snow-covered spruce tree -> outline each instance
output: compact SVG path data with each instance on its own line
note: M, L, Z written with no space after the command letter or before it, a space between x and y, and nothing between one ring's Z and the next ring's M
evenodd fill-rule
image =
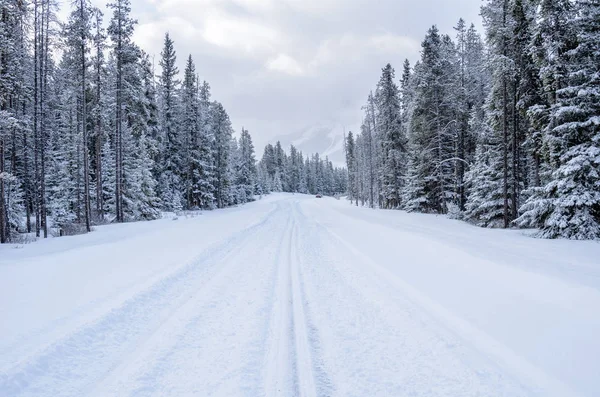
M70 15L64 34L67 46L73 54L69 65L73 68L72 75L75 79L78 89L78 99L77 103L79 119L78 126L81 136L81 156L83 169L81 175L83 216L81 220L84 224L87 232L91 232L91 209L90 186L90 133L89 128L91 124L89 118L88 105L89 97L88 93L89 87L89 78L88 74L89 43L92 37L92 7L88 0L78 0L73 3L74 7Z
M77 82L77 51L65 51L55 74L54 87L51 97L54 109L59 116L56 120L56 125L50 131L48 142L51 155L48 160L48 177L46 183L48 199L48 213L53 219L57 231L65 231L73 222L82 223L83 210L82 205L83 189L82 156L82 144L81 123L79 119L79 88Z
M361 135L364 140L364 146L363 150L366 164L366 169L365 173L367 178L365 190L368 191L368 200L370 208L375 208L376 203L378 203L377 196L379 198L377 178L376 179L378 161L377 158L378 149L377 140L374 131L375 126L374 105L373 106L374 100L370 94L368 98L367 103L364 107L364 118L361 127Z
M102 148L101 155L102 168L104 169L103 176L102 195L104 215L108 220L111 215L114 217L116 213L115 193L116 179L116 175L114 166L115 160L114 148L112 148L109 141L105 141Z
M466 174L466 183L470 192L464 216L465 220L482 227L490 227L499 228L504 226L504 196L502 172L502 145L501 138L496 134L483 122L480 126L478 146L476 150L475 161L471 168Z
M265 177L267 181L268 187L267 186L268 192L273 192L273 182L277 169L275 157L275 150L272 144L266 144L261 161L261 165L263 166L265 173L266 171Z
M352 132L349 132L345 142L346 148L346 164L348 172L348 194L350 201L355 200L358 206L359 195L358 186L358 167L356 155L356 150L354 136Z
M123 111L126 105L125 98L127 88L124 81L124 75L136 63L138 56L138 49L132 41L132 37L135 26L137 22L130 17L131 9L130 0L115 0L107 6L113 11L113 15L109 24L108 32L112 42L115 65L114 71L115 89L114 97L115 115L114 131L112 136L115 158L115 210L117 222L124 222L125 218L123 208L123 186L124 182L123 169L123 157L124 153L123 142L123 131L126 126L126 115Z
M375 95L375 102L377 110L377 132L380 138L382 162L379 172L382 188L383 204L385 208L398 208L401 203L401 192L406 163L406 138L403 133L399 93L398 87L395 82L395 71L389 63L382 70L382 74Z
M176 211L182 209L183 200L181 178L182 160L182 144L177 121L178 103L177 93L180 82L177 78L178 72L176 65L176 54L173 42L168 33L165 36L163 49L161 53L160 65L162 69L160 80L161 128L163 141L161 158L162 162L159 184L159 192L165 209L169 211Z
M227 178L230 182L230 187L225 201L227 206L235 205L246 202L246 192L237 182L240 159L240 153L238 141L234 136L230 141L229 150L229 165L227 171Z
M275 166L280 178L281 184L281 191L287 192L291 191L289 187L289 179L287 163L288 161L287 156L281 145L280 141L277 141L274 150L274 154Z
M31 177L27 155L27 143L31 138L31 127L25 111L30 84L26 81L29 58L26 49L26 33L27 9L26 4L12 1L0 1L0 243L9 242L18 229L23 230L20 224L23 216L27 215L26 229L31 230L30 215L30 209L23 201L31 198ZM23 156L16 157L22 152Z
M92 63L90 80L91 84L92 97L90 107L91 124L93 125L91 136L93 143L93 154L91 164L92 171L95 188L93 192L94 204L94 218L99 222L103 222L105 214L103 193L105 180L102 158L102 150L104 143L109 139L110 127L113 117L109 100L108 92L110 91L108 85L105 55L106 43L106 34L103 28L103 15L101 11L97 9L92 9L91 15L92 31L92 41L91 46L92 56L91 63Z
M412 135L408 145L408 156L407 171L403 193L403 209L409 212L421 212L426 213L431 211L429 203L428 196L433 189L430 188L433 182L433 178L429 176L430 170L427 165L433 161L430 157L431 152L427 150L425 145L420 142L417 135Z
M3 181L5 187L3 199L6 205L6 218L8 230L10 231L9 237L13 234L23 232L25 227L25 223L23 218L24 210L24 206L23 193L21 187L21 181L15 176L5 172L0 177Z
M300 184L301 168L303 164L302 157L294 145L290 145L290 151L289 160L287 164L288 168L287 173L289 177L290 192L300 192Z
M243 198L242 203L254 200L254 196L257 192L257 175L256 162L253 143L248 130L242 129L241 135L239 141L239 153L237 167L236 183L243 192Z
M199 208L210 209L215 206L215 184L214 147L214 136L212 132L212 116L210 98L210 86L205 80L199 88L199 96L200 100L199 105L199 128L197 140L197 144L192 153L192 159L194 171L193 195L198 201Z
M469 127L470 104L468 99L469 93L467 83L468 50L467 29L465 21L461 18L455 28L456 32L456 46L458 65L458 75L457 88L453 99L457 102L455 106L456 112L456 119L458 136L456 140L456 175L455 186L456 199L459 210L464 211L466 203L465 174L467 170L466 164L469 136L470 132Z
M274 175L271 181L270 190L273 192L283 192L283 186L281 176L279 170L276 170Z
M434 26L429 30L423 43L422 60L415 66L413 77L414 91L410 122L410 136L411 168L409 172L407 185L404 195L410 204L405 207L409 210L425 212L446 213L448 209L448 203L456 201L454 171L457 125L455 106L457 102L454 98L457 88L455 52L450 38L439 34L438 29Z
M515 224L525 227L535 227L540 228L544 226L544 216L534 216L533 208L538 210L547 206L548 202L545 198L544 186L553 180L552 173L559 167L560 157L562 152L560 140L555 140L552 131L555 125L552 115L561 105L558 100L558 91L565 88L568 82L568 54L578 42L573 24L575 9L572 2L568 0L549 1L543 0L540 4L530 50L533 55L541 84L540 92L541 100L539 104L529 107L528 114L532 128L526 143L531 147L534 155L534 162L539 161L540 165L535 176L535 182L530 189L528 200L521 209L523 215Z
M109 64L109 76L106 80L116 88L109 92L115 108L114 116L109 118L115 120L109 146L103 146L101 163L114 155L116 168L114 173L115 189L115 218L117 222L153 219L158 217L159 202L155 193L156 182L152 173L154 167L153 156L156 151L157 110L150 63L147 57L131 40L135 22L129 18L129 4L125 2L116 2L111 5L114 13L109 30L114 46L114 51ZM103 166L103 177L110 179L111 173ZM105 192L110 191L103 182L103 201L107 200Z
M572 22L577 33L577 46L566 54L566 75L564 87L556 90L556 105L552 108L550 138L553 145L554 157L558 159L557 167L552 174L552 180L545 185L540 196L529 201L525 206L525 213L518 221L520 225L542 225L538 236L546 238L595 239L600 238L600 69L600 33L597 28L600 17L600 0L577 0L577 15Z
M131 133L129 127L124 131L123 140L124 148L129 152L131 149L131 155L125 157L123 165L125 178L124 205L124 213L127 220L151 220L160 218L160 206L161 202L156 194L156 181L153 176L152 171L153 163L149 153L149 143L146 137L146 133L143 129L139 135Z
M485 64L485 54L483 41L472 23L469 28L461 18L455 28L457 34L456 39L456 55L458 64L456 72L455 93L450 99L456 101L453 107L456 115L457 136L455 146L455 183L456 203L460 211L465 211L468 192L465 179L465 174L474 161L477 141L477 134L472 121L474 115L482 117L482 111L488 91L487 82L489 78Z
M155 133L156 125L154 97L148 87L148 65L142 52L138 49L137 56L137 62L127 69L124 80L127 84L126 97L126 111L128 116L126 126L123 132L122 144L124 149L123 166L124 185L123 190L123 212L126 220L150 220L160 217L159 209L161 204L156 192L156 181L152 172L154 165L151 154L155 149L156 143L152 137Z
M271 193L269 179L268 174L266 170L265 164L261 161L258 165L257 169L258 187L259 191L258 194L263 195Z
M537 23L533 32L532 51L539 68L539 75L542 81L546 103L551 106L557 103L557 91L566 87L568 80L567 59L569 51L573 49L577 42L576 29L573 23L575 12L574 2L570 0L541 0L537 14Z
M533 44L534 38L536 10L532 3L515 0L513 11L514 26L513 33L514 60L516 73L515 90L516 101L513 131L513 139L517 138L518 144L513 149L513 157L518 163L513 169L513 206L518 206L530 193L532 188L539 188L541 181L542 133L537 110L547 106L542 94L542 87L538 65L535 61ZM520 181L524 190L520 192L516 181ZM518 172L523 175L514 175Z
M519 0L514 0L511 6L511 14L512 24L510 57L514 65L514 73L511 90L513 97L510 105L511 109L511 150L510 157L512 161L511 168L511 182L510 191L512 218L518 217L518 210L527 195L531 182L535 184L540 172L536 162L536 157L540 150L537 138L538 133L533 127L528 109L542 104L540 93L539 71L533 59L531 52L532 35L534 30L536 6L530 2Z
M315 190L316 190L315 185L315 176L313 164L310 159L310 155L309 157L308 154L305 160L306 179L307 187L307 192L310 194L314 194Z
M195 66L191 54L187 60L181 92L181 119L179 123L181 127L182 143L182 165L186 168L181 172L182 183L185 193L186 209L199 207L199 202L198 198L194 192L198 182L196 179L197 175L196 169L198 158L198 142L200 135L201 124L200 121L200 105L199 90Z
M302 152L298 152L298 158L300 170L300 177L299 188L298 192L303 194L307 194L309 193L308 184L308 168L304 159Z
M488 122L497 137L489 140L501 143L501 164L503 199L501 204L503 213L503 227L509 227L512 221L519 216L519 209L523 200L523 190L539 183L541 147L537 122L532 116L532 109L543 107L537 68L531 55L532 33L535 29L535 4L518 0L491 0L482 9L490 53L490 67L492 71L492 82L487 106ZM494 215L497 209L491 210L491 203L500 204L495 197L490 197L487 207Z
M515 150L511 150L516 144L514 133L516 127L511 112L516 110L516 104L514 100L516 97L514 76L516 75L511 50L511 40L513 21L511 17L510 0L491 0L481 9L487 34L487 40L490 51L490 67L493 71L492 76L491 90L488 97L486 108L488 123L492 129L490 134L495 135L488 140L501 145L501 151L491 150L492 154L499 155L500 159L491 159L489 164L497 164L499 160L502 165L500 169L502 181L502 202L499 204L494 192L490 197L480 199L482 210L487 210L490 214L485 214L481 211L473 211L474 200L470 199L469 214L477 213L481 214L481 222L491 218L499 211L494 205L501 205L503 216L502 227L507 228L515 216L517 209L510 205L517 199L511 200L511 187L517 182L513 179L515 174L512 169L518 162L513 156ZM473 223L481 223L479 219L474 219L469 215Z
M230 147L233 131L229 116L221 103L217 102L211 103L210 129L214 137L213 146L213 160L215 176L214 189L214 195L216 202L218 208L223 208L228 205L230 194L231 183L229 170L230 168Z
M47 151L47 140L52 120L51 113L48 103L48 93L50 89L54 63L52 57L50 44L54 39L54 35L57 30L55 26L56 17L55 12L56 6L49 0L33 1L33 76L33 130L34 172L35 176L34 187L34 204L36 219L36 238L43 234L44 239L48 237L48 207L46 187L47 171L47 162L49 155Z
M154 180L158 182L160 169L160 148L161 140L159 120L160 118L154 68L149 55L142 51L139 68L140 68L141 77L142 91L137 102L140 115L140 133L137 134L139 138L143 129L149 155L153 165L152 172Z

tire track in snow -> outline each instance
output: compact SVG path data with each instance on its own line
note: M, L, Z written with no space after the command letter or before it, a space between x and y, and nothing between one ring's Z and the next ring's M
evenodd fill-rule
M297 237L298 239L295 208L292 208L294 219L294 223L291 234L291 242L289 256L291 279L292 311L293 316L292 320L294 333L296 373L297 379L297 395L301 397L310 397L317 396L317 391L314 374L314 369L307 320L305 313L304 300L301 286L300 271L300 263L297 245Z
M523 384L534 387L541 395L556 397L570 396L577 397L577 393L566 384L549 376L543 371L464 319L456 315L445 308L441 304L425 295L390 271L374 261L347 241L341 236L319 221L312 220L318 227L327 233L351 253L355 259L350 265L358 269L357 262L363 264L364 268L369 268L377 278L399 290L408 300L428 314L451 332L466 342L478 352L498 365L515 379L520 380Z
M194 362L202 360L199 346L190 351L190 341L195 340L198 345L206 345L211 343L197 335L208 327L207 318L216 319L225 312L219 310L217 302L223 303L230 308L237 309L242 308L246 314L252 314L249 307L237 306L231 307L230 303L232 299L239 298L246 291L264 283L273 285L274 271L263 272L265 262L277 264L286 236L286 232L280 233L280 219L284 213L278 207L268 224L252 233L252 237L236 248L235 252L220 263L223 269L208 282L170 316L139 348L134 357L129 357L110 373L102 383L93 387L94 395L157 395L178 394L173 392L160 391L165 377L175 370L183 370L180 365L171 363L179 355L188 355L184 362L194 368ZM241 316L234 316L232 311L227 313L231 317L236 318L236 323L224 328L240 330L251 321L243 321ZM243 367L250 366L255 373L257 366L251 354L243 358L249 363L236 362ZM271 246L260 246L273 235L281 235L280 242ZM248 376L244 381L249 390L254 390L253 377ZM260 301L262 297L255 289L252 294L246 292L247 296ZM239 348L249 340L241 339L235 342ZM274 259L270 259L272 247L276 247ZM207 374L202 372L195 379L206 378ZM236 372L230 365L229 371ZM194 369L190 368L189 373L193 373ZM248 276L240 277L244 272ZM272 290L266 286L265 291ZM218 375L225 377L224 372ZM254 253L258 246L259 252ZM255 320L261 320L258 315Z
M310 274L310 268L324 266L320 261L313 261L307 255L307 253L315 250L315 246L310 244L306 239L307 230L309 229L307 219L299 208L299 202L294 203L293 212L296 223L294 243L297 256L299 285L302 299L307 335L308 343L312 360L312 372L316 390L318 396L330 396L335 395L335 386L332 382L330 375L326 370L323 358L323 349L320 332L320 328L314 320L314 306L318 306L329 303L319 301L309 294L310 288L310 282L307 286L306 272Z
M291 249L293 221L290 216L287 223L285 231L282 237L282 243L276 259L278 268L277 273L271 318L265 368L265 394L269 396L286 395L292 393L295 376L295 368L291 349L293 336L292 327L291 302L291 288L289 258L289 253Z
M298 225L296 207L297 203L292 203L289 209L291 216L287 230L286 243L284 247L285 257L280 260L270 328L270 338L266 358L265 391L267 396L285 396L289 395L305 397L318 396L318 389L315 377L314 348L312 341L310 324L305 311L305 300L303 291L300 267L301 261L298 249Z
M113 369L144 340L150 337L168 319L170 315L194 296L189 290L196 290L214 277L221 273L225 273L230 269L218 267L222 262L243 248L255 233L265 227L277 209L273 209L261 221L234 234L224 241L204 251L191 261L161 279L148 288L133 295L119 306L61 339L56 341L39 354L5 371L0 376L0 395L12 396L29 395L81 395L82 389L102 379ZM211 276L210 271L217 271Z

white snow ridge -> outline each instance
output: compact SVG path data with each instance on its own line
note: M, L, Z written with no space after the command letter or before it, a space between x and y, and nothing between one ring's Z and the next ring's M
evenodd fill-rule
M295 194L275 194L248 205L205 213L197 217L99 227L95 234L44 241L22 247L0 246L0 396L508 396L599 396L600 390L600 244L593 242L536 240L516 231L480 229L441 217L353 207L346 201Z

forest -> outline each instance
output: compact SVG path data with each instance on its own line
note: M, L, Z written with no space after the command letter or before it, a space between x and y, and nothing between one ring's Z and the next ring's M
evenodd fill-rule
M539 229L537 236L542 238L599 239L600 233L600 0L487 0L481 10L485 32L484 37L462 19L456 24L454 37L441 33L435 25L428 30L422 44L420 60L413 65L405 60L398 83L394 68L387 64L374 91L367 97L360 133L346 136L346 153L349 176L349 195L356 205L447 215L484 227L504 228L517 227Z
M156 72L151 55L144 52L132 39L137 22L132 18L130 0L116 0L106 6L112 14L106 24L102 12L86 0L73 0L67 22L57 20L58 5L52 0L0 0L0 239L2 243L22 240L25 236L48 237L89 232L97 224L158 219L163 211L175 212L185 210L221 208L244 203L271 191L335 194L346 191L346 173L318 155L305 156L292 146L288 155L279 144L266 146L264 159L257 164L251 134L244 128L236 138L228 113L222 104L212 98L210 85L200 78L191 54L187 59L183 73L178 71L175 44L167 32L159 59L160 72Z

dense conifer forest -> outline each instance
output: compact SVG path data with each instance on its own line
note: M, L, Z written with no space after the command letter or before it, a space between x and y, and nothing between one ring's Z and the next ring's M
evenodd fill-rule
M53 0L0 0L0 242L16 241L24 234L34 234L38 237L89 232L94 224L156 219L165 211L221 208L254 200L255 196L275 191L333 194L346 191L346 173L318 155L306 156L291 146L289 156L279 144L266 146L264 159L257 164L251 134L244 128L236 138L228 113L222 104L212 98L210 84L202 79L190 55L182 73L178 70L175 44L167 32L156 71L152 59L132 39L137 22L131 18L130 0L117 0L107 5L111 15L105 16L87 0L70 2L71 11L67 21L57 21L57 6Z
M600 19L600 1L593 0L487 0L481 10L485 31L484 37L462 19L456 24L454 37L440 33L436 26L430 28L422 42L421 59L414 65L405 62L398 77L392 65L385 66L375 89L367 98L360 134L349 134L346 140L350 196L358 204L426 213L447 214L484 227L527 227L540 229L538 236L547 238L600 239Z

